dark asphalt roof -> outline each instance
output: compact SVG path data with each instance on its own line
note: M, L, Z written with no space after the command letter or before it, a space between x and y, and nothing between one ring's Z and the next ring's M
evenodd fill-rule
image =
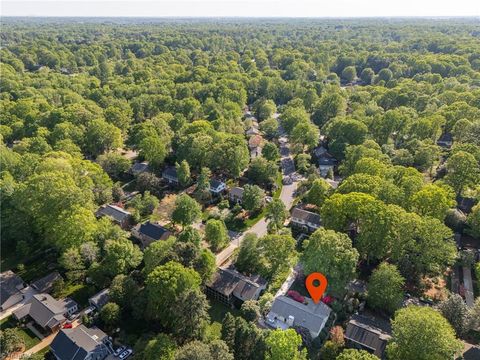
M149 171L149 166L148 162L137 162L133 164L130 169L130 172L134 174L137 173L137 174L140 173L144 172Z
M23 287L23 280L11 270L9 270L0 274L0 299L1 305L13 295L19 292L18 287Z
M173 167L167 167L163 170L162 175L162 177L166 177L173 178L177 179L177 172L176 168L172 166Z
M165 233L169 232L169 230L158 224L152 223L149 220L148 222L141 224L139 228L139 233L143 234L151 238L156 240L160 240Z
M329 165L333 166L337 164L337 160L336 159L332 157L327 157L323 156L318 159L318 165Z
M210 187L214 189L215 189L222 185L223 184L224 184L223 182L216 179L211 179L210 182Z
M56 271L55 271L42 278L39 279L31 283L31 287L42 293L45 292L49 292L52 288L53 285L56 280L62 279L61 275Z
M109 290L110 289L106 288L89 298L89 303L99 308L103 307L109 300Z
M58 323L65 319L63 315L66 311L63 302L58 301L48 294L37 294L32 297L28 303L14 312L15 316L20 319L27 315L28 315L39 325L44 328L47 327L54 327Z
M212 279L207 286L224 295L227 296L233 295L242 300L248 300L252 299L257 289L266 285L266 281L259 277L248 277L234 270L228 269L219 269L214 275Z
M87 354L105 346L102 342L107 336L104 332L97 328L88 328L83 325L80 325L75 328L69 329L62 329L57 335L50 346L56 357L62 360L84 360Z
M379 357L382 357L388 341L391 337L390 335L391 331L390 326L384 322L377 319L360 315L353 315L347 325L345 336L347 339L360 344L374 351L374 354Z

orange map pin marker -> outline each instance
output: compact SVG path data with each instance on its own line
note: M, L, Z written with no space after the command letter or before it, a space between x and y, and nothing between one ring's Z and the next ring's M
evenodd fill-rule
M314 272L307 276L305 284L308 291L315 304L319 302L323 295L326 289L328 283L327 279L323 274L318 272ZM314 284L315 280L319 282L319 285Z

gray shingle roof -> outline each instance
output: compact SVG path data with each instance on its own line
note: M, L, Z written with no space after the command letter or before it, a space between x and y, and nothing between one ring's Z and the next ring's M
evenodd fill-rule
M126 210L114 205L109 204L103 206L99 209L97 211L97 216L107 216L120 223L121 223L131 216L130 212L126 211Z
M138 230L140 234L143 234L151 238L156 240L160 240L165 233L169 232L169 230L162 226L158 224L152 223L149 221L140 225Z
M110 289L106 288L89 298L89 302L92 306L93 305L99 309L100 308L104 306L109 300L109 290Z
M97 328L88 328L83 325L80 325L75 328L69 329L62 329L57 335L50 346L52 351L58 359L65 360L84 360L88 353L93 352L106 347L103 343L104 339L108 336L104 332Z
M219 269L214 275L211 281L207 285L207 286L224 295L227 296L233 295L242 300L247 300L252 299L253 296L258 289L266 285L266 281L259 277L248 277L234 270L228 269Z
M166 167L163 171L162 173L162 177L172 179L177 179L177 172L176 168L172 166L173 167Z
M337 160L327 153L325 153L319 157L318 160L318 165L325 165L334 166L337 164Z
M295 219L300 219L313 224L321 225L321 220L320 215L312 212L301 209L296 207L292 211L291 217Z
M231 196L236 197L240 199L243 197L244 189L240 187L233 187L232 189L231 187L230 194Z
M133 174L138 174L149 171L149 166L148 162L136 162L131 166L130 171Z
M211 179L209 183L210 183L210 188L212 189L216 189L222 185L225 184L221 181L216 179Z
M273 303L270 311L269 316L278 315L286 319L290 316L294 317L293 325L304 327L314 333L319 332L324 321L326 319L330 316L331 309L321 301L315 305L311 299L307 298L308 304L306 305L296 301L286 296L280 295L282 296L277 297Z
M39 292L43 293L44 292L48 292L52 289L53 285L56 280L62 279L61 275L56 271L55 271L42 278L39 279L31 283L31 287L38 291Z
M53 327L65 319L63 315L66 311L63 303L56 300L48 294L36 294L31 298L27 304L14 312L14 314L19 320L25 316L28 315L39 325L44 328L47 327Z
M23 280L11 270L9 270L0 274L0 301L2 305L7 300L12 296L19 292L19 288L23 288Z

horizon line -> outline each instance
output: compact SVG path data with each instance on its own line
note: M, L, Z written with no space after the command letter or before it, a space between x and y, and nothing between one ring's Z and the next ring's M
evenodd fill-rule
M166 15L166 16L122 15L121 16L117 15L66 15L0 15L0 20L3 18L80 18L123 18L130 19L134 18L149 19L383 19L387 18L404 19L408 19L412 18L417 19L445 19L480 18L480 15L401 15L353 16L338 16L334 15L330 16L251 16L204 16L200 15L194 16L187 15L181 16Z

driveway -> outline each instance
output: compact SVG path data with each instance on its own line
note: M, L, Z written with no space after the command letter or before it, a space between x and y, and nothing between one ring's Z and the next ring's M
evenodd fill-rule
M9 308L1 312L0 313L0 320L4 320L3 319L8 317L15 311L24 305L31 299L33 295L37 294L37 291L29 286L28 286L22 290L21 291L24 297L23 300Z

